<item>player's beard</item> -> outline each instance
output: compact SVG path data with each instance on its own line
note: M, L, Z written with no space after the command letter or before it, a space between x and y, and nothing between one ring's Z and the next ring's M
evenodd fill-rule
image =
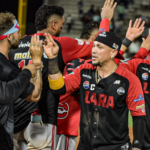
M96 62L94 62L92 61L93 66L100 66L100 61Z
M9 41L10 45L10 49L17 49L19 44L19 40L16 40L14 35L13 34L12 41Z

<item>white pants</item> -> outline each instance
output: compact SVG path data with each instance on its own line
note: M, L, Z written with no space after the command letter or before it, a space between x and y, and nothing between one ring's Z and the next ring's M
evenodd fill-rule
M18 142L14 142L14 150L47 150L55 150L56 144L56 126L54 125L49 124L45 124L41 125L40 123L29 123L29 124L25 130L23 131L25 132L20 132L14 135L14 137L17 141ZM24 142L27 142L26 146L25 146Z
M57 136L57 143L56 150L75 150L77 137L75 136L70 136L62 134L57 134L56 138Z

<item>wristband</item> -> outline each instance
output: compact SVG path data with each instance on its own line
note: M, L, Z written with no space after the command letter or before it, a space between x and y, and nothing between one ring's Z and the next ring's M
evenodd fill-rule
M56 58L49 59L48 62L48 73L51 74L57 74L59 71L58 61L58 57L54 57Z
M123 45L127 47L129 47L132 42L133 41L128 40L130 39L124 38L122 42Z

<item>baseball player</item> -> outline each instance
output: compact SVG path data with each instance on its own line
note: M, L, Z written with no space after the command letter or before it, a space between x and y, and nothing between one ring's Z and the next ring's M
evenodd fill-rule
M120 38L119 38L113 33L109 32L105 32L98 35L94 41L94 45L92 51L92 64L85 63L75 70L72 74L67 76L63 79L62 75L59 70L57 56L59 49L56 43L55 44L50 35L46 34L47 43L48 44L44 46L44 50L47 55L49 59L49 79L50 86L54 93L61 93L70 92L79 89L81 94L80 97L81 113L80 128L80 132L83 149L87 150L96 149L110 150L114 149L119 150L127 149L125 150L137 149L141 149L145 126L145 103L142 89L141 84L137 77L125 68L121 66L117 66L114 61L114 58L122 59L122 56L118 52L122 43ZM128 113L129 109L133 118L133 127L134 141L132 147L131 145L128 133ZM51 68L55 66L55 70Z

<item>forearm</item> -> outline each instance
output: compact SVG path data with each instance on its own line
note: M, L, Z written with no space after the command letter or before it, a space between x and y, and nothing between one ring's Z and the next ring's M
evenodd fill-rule
M62 75L59 69L58 62L58 57L54 57L56 58L49 59L48 66L49 77L48 75L49 83L49 85L52 90L57 90L61 89L64 85L64 80Z
M134 135L133 143L132 148L133 146L133 150L140 150L142 146L143 139L145 134L146 124L145 120L145 116L134 116L133 119L133 137Z
M24 70L19 74L17 78L13 80L6 83L7 82L0 82L0 89L1 87L0 94L0 104L8 104L17 99L22 93L25 89L30 80L31 76L31 74L29 70L26 69Z
M42 80L41 69L38 69L36 73L36 76L33 78L31 78L30 82L35 85L35 87L32 93L29 97L26 98L26 100L34 102L40 101L39 100L41 96L42 86Z

